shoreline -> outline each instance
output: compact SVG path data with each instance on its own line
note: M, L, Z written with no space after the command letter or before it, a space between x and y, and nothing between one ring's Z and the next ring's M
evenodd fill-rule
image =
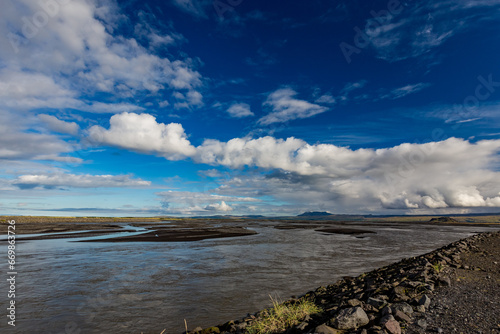
M357 277L346 277L333 284L306 293L301 297L284 301L283 306L293 305L305 301L314 303L322 311L307 316L299 322L283 331L288 334L316 333L321 334L340 334L355 333L359 334L442 333L500 333L500 324L497 319L500 309L500 231L477 234L454 242L430 252L416 257L408 258L384 267L362 274ZM199 327L187 332L191 334L248 333L245 329L261 320L266 312L263 310L246 317L203 329ZM475 295L479 305L491 305L491 308L477 310L480 306L470 302L466 305L462 305L462 317L454 308L458 308L457 303L464 303L467 295ZM467 323L467 314L482 314L476 322ZM478 285L482 290L477 293ZM454 297L450 299L451 292Z

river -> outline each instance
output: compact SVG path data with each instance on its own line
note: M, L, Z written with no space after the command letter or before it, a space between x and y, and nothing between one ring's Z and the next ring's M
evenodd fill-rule
M275 229L271 224L253 223L251 228L259 233L251 236L190 242L74 242L78 239L61 239L26 241L17 243L16 328L9 327L5 318L0 325L1 333L23 333L85 334L90 333L159 333L166 328L166 333L175 334L184 332L184 318L190 329L200 326L205 327L236 319L270 306L270 295L284 299L303 294L320 286L330 284L344 276L354 276L405 258L422 254L477 232L494 230L486 227L447 226L408 224L373 224L369 226L352 223L348 227L369 229L377 233L363 235L361 239L351 235L327 234L306 229L284 230ZM1 290L6 291L5 279Z

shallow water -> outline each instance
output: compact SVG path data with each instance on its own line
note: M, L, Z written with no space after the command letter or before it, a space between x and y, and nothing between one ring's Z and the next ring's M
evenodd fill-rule
M279 230L272 227L255 224L251 227L260 234L245 237L205 240L196 242L158 243L141 242L121 243L94 242L90 243L73 242L69 239L28 241L17 243L17 291L16 296L17 316L15 329L9 327L5 318L0 325L1 333L8 327L10 333L159 333L165 328L167 333L182 333L186 318L189 328L214 325L252 313L270 305L269 294L286 299L293 295L300 295L321 285L331 284L343 276L354 276L407 257L419 255L477 232L493 230L485 227L459 227L386 224L358 225L363 229L369 229L378 232L359 239L350 235L327 234L308 230ZM6 291L5 279L1 290ZM353 222L349 227L359 226Z

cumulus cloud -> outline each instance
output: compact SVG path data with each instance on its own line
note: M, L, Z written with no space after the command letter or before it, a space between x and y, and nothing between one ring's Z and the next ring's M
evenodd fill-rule
M232 117L237 118L242 118L252 116L254 116L254 114L251 110L249 105L245 103L233 103L227 110L228 114Z
M139 179L134 179L129 175L91 175L85 174L81 175L58 173L59 174L35 175L22 175L16 178L12 183L22 189L30 189L39 187L48 188L66 187L81 188L91 188L142 187L147 187L151 185L151 181L146 181Z
M109 130L96 125L88 130L91 141L148 154L154 154L173 160L190 158L197 163L227 167L234 170L250 167L274 173L261 180L251 182L255 187L253 194L258 193L257 188L268 189L270 196L291 201L296 197L298 201L307 201L347 207L353 205L367 207L371 210L384 209L428 209L494 207L499 205L500 173L493 167L499 162L500 140L485 140L476 142L455 138L422 144L412 144L406 143L392 147L379 149L352 149L329 144L311 144L296 138L279 139L269 136L257 138L235 138L225 142L209 138L197 147L191 145L181 125L174 123L168 124L158 123L152 115L124 113L112 116ZM218 202L247 201L238 196L232 199L178 192L161 194L170 198L174 197L193 202L192 207L204 208ZM232 188L239 189L240 185L233 183ZM218 189L229 191L231 187ZM270 182L276 186L267 187Z
M302 100L296 99L297 92L290 88L281 88L270 94L263 105L271 108L272 112L258 120L258 123L262 125L268 125L274 123L279 123L297 119L301 119L308 118L321 113L326 112L328 108Z
M403 144L390 148L353 150L328 144L310 145L299 139L291 138L284 140L265 137L256 139L234 139L226 143L210 140L197 148L199 162L236 168L246 166L262 168L274 172L265 176L239 177L230 181L224 180L218 190L223 195L233 194L267 196L289 203L307 204L333 211L337 209L359 212L362 208L368 212L386 209L403 210L429 210L433 209L495 207L500 203L500 173L493 168L499 159L500 140L489 140L472 143L462 139L452 138L442 141L423 144Z
M225 212L232 211L235 204L233 203L241 203L260 202L260 200L252 197L236 196L226 196L209 192L183 191L169 191L157 193L160 198L164 209L166 213L185 214L201 214L216 211Z
M231 211L234 209L232 208L223 201L221 203L217 203L208 205L205 207L205 210L212 211L226 212Z
M38 117L41 121L45 123L50 130L56 132L66 134L77 135L80 129L79 125L74 122L67 122L60 120L54 116L43 114L38 115Z
M126 149L142 153L150 153L158 155L170 160L179 160L194 155L196 149L190 143L181 124L175 123L166 124L157 122L154 116L147 114L123 113L112 116L110 120L110 128L105 130L102 126L95 125L88 130L88 134L90 141L96 144L109 145Z

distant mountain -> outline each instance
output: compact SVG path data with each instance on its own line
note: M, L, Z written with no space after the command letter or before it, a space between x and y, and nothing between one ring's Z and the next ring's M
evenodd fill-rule
M331 216L334 214L327 212L305 212L303 213L298 215L298 217L311 217L311 216L315 217L324 216Z

